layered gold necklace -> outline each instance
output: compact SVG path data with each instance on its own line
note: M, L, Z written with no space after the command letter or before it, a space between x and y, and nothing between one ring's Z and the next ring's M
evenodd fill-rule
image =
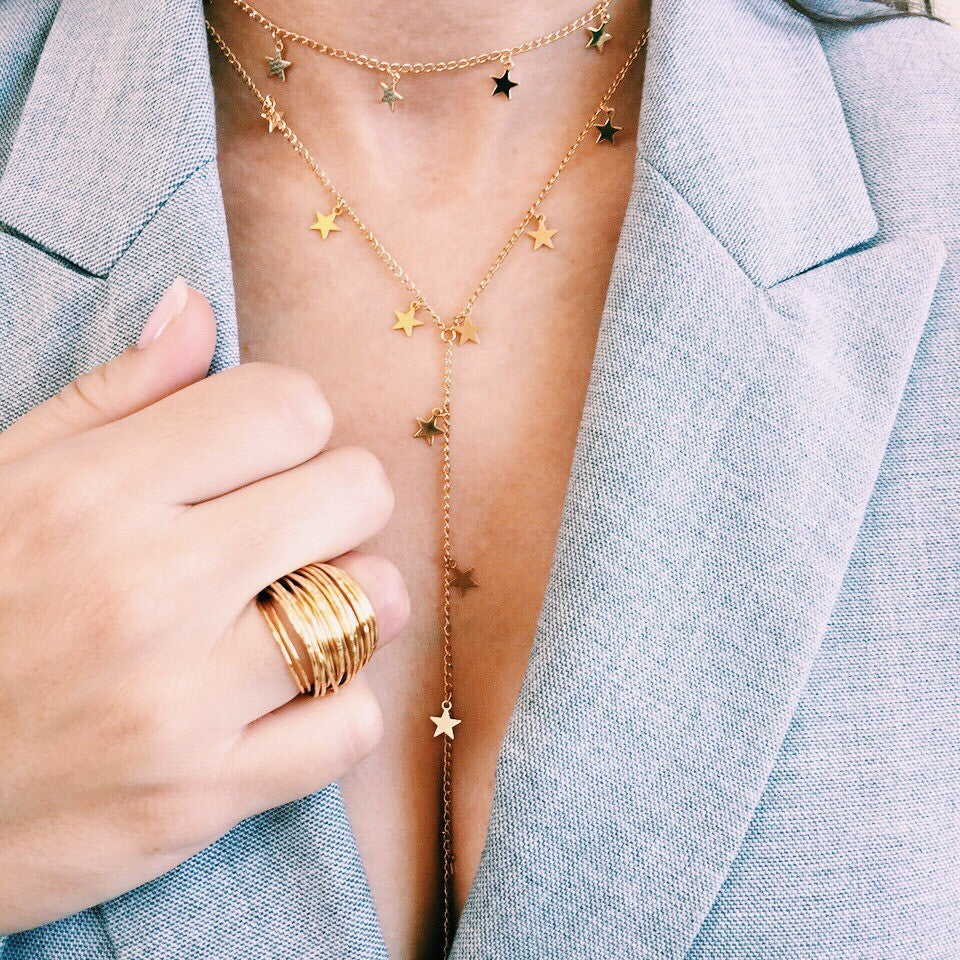
M440 569L442 598L442 695L437 714L429 718L442 742L440 835L443 861L443 954L450 948L454 863L452 824L452 751L456 728L462 721L454 715L453 648L453 589L461 596L479 586L474 567L455 560L451 524L453 475L451 455L452 415L451 399L455 353L463 345L478 345L482 325L472 319L475 305L516 244L527 236L533 252L553 250L557 228L549 228L540 208L583 142L593 132L597 144L612 145L622 128L615 125L612 99L646 44L646 33L635 43L583 127L521 217L462 307L448 321L442 318L419 287L335 185L286 118L275 96L264 94L209 20L204 21L212 40L258 102L267 133L278 133L295 150L333 201L328 213L314 210L315 221L305 225L325 242L340 230L339 217L350 219L377 257L412 298L405 309L394 309L391 329L399 332L404 340L411 338L427 317L437 331L440 343L440 400L424 417L415 417L412 437L433 448L439 440ZM509 77L516 57L560 40L583 28L586 32L585 48L601 54L612 36L608 30L610 0L601 0L583 14L551 32L515 46L455 60L411 63L386 60L340 48L280 27L243 0L231 1L269 33L273 45L264 68L268 81L284 82L293 62L286 58L284 42L296 43L328 57L372 70L385 78L379 83L379 99L393 112L406 97L396 89L402 77L461 70L498 62L504 73L490 76L494 84L491 94L508 100L519 83Z

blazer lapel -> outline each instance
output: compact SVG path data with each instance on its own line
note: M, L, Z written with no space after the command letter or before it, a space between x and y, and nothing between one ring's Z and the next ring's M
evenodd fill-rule
M526 678L500 754L487 845L456 938L454 960L511 957L684 957L723 881L761 795L826 627L874 482L944 258L942 239L915 234L881 239L828 68L812 25L778 5L654 0L636 175L602 323L554 563Z
M0 184L0 221L46 250L90 274L104 278L160 207L193 172L216 157L215 121L205 34L198 4L187 0L128 3L109 0L95 9L76 0L63 0L48 35Z

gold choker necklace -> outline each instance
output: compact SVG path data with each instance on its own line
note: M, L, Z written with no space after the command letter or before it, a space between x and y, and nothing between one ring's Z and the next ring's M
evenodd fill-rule
M416 428L412 435L432 448L438 438L440 454L440 511L443 687L438 713L428 718L434 725L433 738L442 737L442 790L441 835L443 862L443 929L444 957L450 947L454 860L452 825L452 746L460 719L454 716L452 591L456 589L461 597L479 586L474 567L455 560L451 527L452 489L451 437L452 433L451 399L454 355L462 345L478 345L482 325L471 319L474 306L515 245L525 236L530 237L532 251L553 250L557 228L549 229L540 207L591 131L596 133L596 143L610 145L621 128L613 124L614 109L609 104L646 44L647 32L636 42L584 126L523 215L460 310L449 321L444 321L419 287L332 182L309 149L291 127L274 96L263 93L211 23L204 20L212 40L259 103L269 133L277 132L295 150L334 201L330 213L315 212L315 223L305 225L325 242L341 229L336 220L342 216L351 220L377 257L412 298L408 308L395 310L391 329L399 332L405 341L413 336L416 329L426 324L417 315L425 313L437 330L441 344L440 402L423 417L413 417ZM243 0L232 1L245 7ZM537 227L528 230L534 220Z
M403 62L386 60L329 44L279 26L244 0L231 1L270 34L273 42L273 53L265 58L269 75L285 82L286 72L294 64L284 56L284 41L296 43L328 57L360 66L380 74L385 78L379 85L380 99L393 113L398 103L406 99L396 88L403 76L458 71L489 63L500 63L504 69L503 75L489 77L495 82L491 95L501 95L510 100L511 91L520 84L509 77L515 58L558 41L581 29L587 32L586 48L602 53L605 45L613 37L608 31L610 0L599 0L588 11L551 32L513 46L462 58L443 61Z

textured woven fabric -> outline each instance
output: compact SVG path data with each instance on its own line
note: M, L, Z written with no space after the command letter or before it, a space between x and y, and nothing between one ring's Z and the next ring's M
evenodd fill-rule
M817 29L778 0L654 0L635 180L614 266L555 555L530 664L498 761L490 835L454 944L454 960L960 960L960 56L957 34L937 24L904 20L852 31ZM199 2L4 2L0 10L0 147L0 426L131 341L151 304L177 271L209 296L219 322L216 369L238 361L230 259L215 158L214 109ZM0 941L1 960L385 959L387 951L337 786L253 819L161 879L74 917Z

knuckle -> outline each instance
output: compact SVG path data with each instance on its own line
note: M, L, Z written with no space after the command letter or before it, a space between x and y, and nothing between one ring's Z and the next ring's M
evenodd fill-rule
M357 447L346 447L339 450L343 461L343 480L351 495L373 511L377 519L385 520L392 512L394 505L394 493L382 463L377 456L365 448Z
M57 530L72 530L92 515L100 513L111 496L109 474L101 465L82 458L70 458L68 463L43 463L38 471L30 471L29 486L23 493L25 503L43 528Z
M56 394L58 412L71 422L102 413L105 399L109 392L109 377L106 365L95 368L68 384Z
M115 710L109 723L105 725L113 744L124 744L119 757L130 778L131 786L124 809L127 825L143 853L153 855L185 851L201 847L214 838L216 832L209 799L211 795L202 763L194 750L185 749L189 733L170 721L170 705L160 692L141 691L141 696Z
M99 590L105 602L101 606L101 632L107 642L120 642L125 649L133 644L141 644L153 639L157 626L157 617L143 601L135 587L121 569L106 570L100 579Z
M247 373L252 379L271 420L284 429L288 429L299 438L305 438L312 448L318 449L325 444L331 433L333 421L331 408L315 379L307 373L291 367L263 363L247 364L254 369Z

